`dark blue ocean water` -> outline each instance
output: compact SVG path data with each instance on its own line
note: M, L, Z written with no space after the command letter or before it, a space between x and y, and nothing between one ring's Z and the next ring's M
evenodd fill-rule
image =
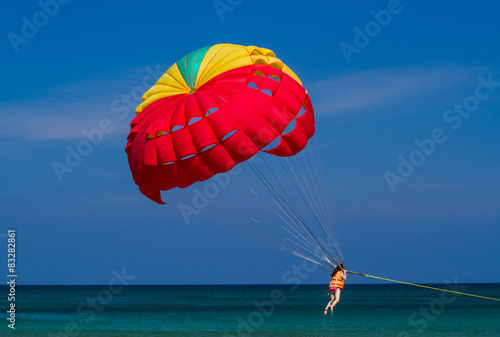
M7 287L0 287L2 319L0 330L0 336L25 336L29 337L56 336L108 337L113 336L265 336L451 336L500 336L500 302L473 298L400 285L348 285L342 293L341 300L332 315L324 316L323 311L329 299L325 285L302 285L297 288L280 285L245 286L129 286L122 288L111 288L107 286L16 286L16 330L9 329L6 311L8 310ZM456 290L500 299L500 284L465 284Z

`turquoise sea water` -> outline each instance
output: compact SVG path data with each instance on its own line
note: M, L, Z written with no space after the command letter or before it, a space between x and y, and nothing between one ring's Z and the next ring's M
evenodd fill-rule
M347 285L333 314L325 317L322 312L329 299L325 285L302 285L297 288L281 285L236 286L128 286L121 288L105 286L16 286L16 331L8 328L7 314L8 306L7 296L2 296L0 303L3 320L0 327L0 336L25 336L29 337L52 336L110 337L115 336L282 336L500 336L500 302L473 298L400 285ZM500 284L465 284L456 290L500 299ZM7 295L9 289L2 285L0 292ZM447 287L442 284L436 287Z

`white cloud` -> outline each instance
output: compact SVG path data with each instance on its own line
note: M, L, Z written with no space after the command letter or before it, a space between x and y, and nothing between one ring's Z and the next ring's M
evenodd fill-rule
M114 134L126 134L129 130L129 124L133 117L135 108L140 102L140 97L161 75L166 68L158 65L140 68L130 69L117 74L109 74L99 78L87 79L64 86L47 90L44 97L30 98L21 101L0 104L2 119L0 126L0 135L8 138L44 140L79 139L83 137L82 131L99 127L99 122L104 118L110 118L115 126ZM117 111L112 109L112 103L118 101L118 105L123 110ZM125 104L124 97L128 97L130 104Z
M361 111L371 111L395 107L403 105L410 106L419 98L424 105L434 100L437 95L442 99L442 95L447 95L452 99L467 92L478 76L486 73L487 69L480 67L469 67L453 65L441 65L443 66L401 67L382 68L360 71L352 71L339 75L334 78L314 83L308 87L317 114L354 112Z
M83 139L82 131L98 127L100 120L107 118L111 119L116 127L112 134L126 134L129 130L129 123L133 117L135 108L140 101L140 97L161 75L168 66L153 66L130 69L119 73L84 80L64 86L47 90L45 97L29 98L23 101L0 104L2 119L0 126L0 137L45 140L70 139ZM313 83L307 86L312 97L315 110L317 114L374 110L391 107L396 107L402 104L411 105L411 101L419 98L427 103L438 94L451 94L461 92L461 88L471 89L467 85L476 81L476 76L487 73L483 68L446 65L439 67L399 67L383 68L361 71L351 71L333 78ZM118 114L110 107L115 100L123 101L124 94L133 101L126 117L120 119ZM120 106L125 107L125 103L121 101Z

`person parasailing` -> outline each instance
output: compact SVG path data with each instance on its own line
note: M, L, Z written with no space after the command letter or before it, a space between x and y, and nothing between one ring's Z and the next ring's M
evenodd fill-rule
M329 291L328 295L331 295L331 300L327 305L324 311L324 315L327 315L328 308L331 308L331 312L333 315L333 309L335 305L339 303L341 291L343 289L344 283L346 279L346 272L344 266L341 264L337 264L337 267L332 271L331 276L331 280L329 286Z

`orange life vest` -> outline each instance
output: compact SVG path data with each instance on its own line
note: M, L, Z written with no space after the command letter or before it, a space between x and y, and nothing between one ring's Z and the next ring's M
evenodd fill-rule
M337 271L332 277L329 286L329 288L333 288L335 287L341 289L343 289L344 284L344 280L342 278L342 273L341 271Z

